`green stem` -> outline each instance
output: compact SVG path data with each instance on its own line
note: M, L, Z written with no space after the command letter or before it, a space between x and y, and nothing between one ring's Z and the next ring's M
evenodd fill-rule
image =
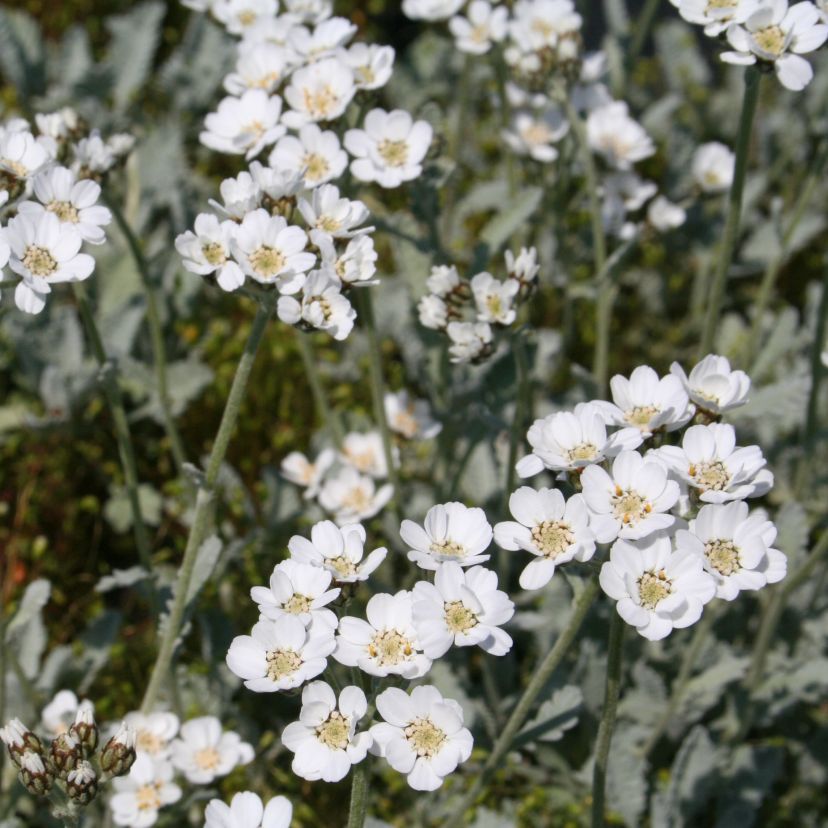
M463 62L460 76L456 88L456 97L455 101L456 115L455 122L449 136L447 150L445 156L454 161L456 165L449 178L444 189L445 195L442 212L443 218L441 248L451 251L451 244L454 232L455 216L455 207L457 199L460 174L460 158L463 145L463 137L468 126L467 116L470 94L470 78L472 65L471 55L463 54L462 58Z
M74 290L80 314L95 357L101 369L104 391L112 416L132 517L133 531L140 561L147 571L152 572L151 545L141 509L139 495L139 486L135 453L118 378L115 364L108 359L86 295L80 283L75 283Z
M142 713L152 712L162 685L168 673L188 602L191 579L199 551L206 538L210 526L217 479L236 425L255 357L272 312L272 307L259 305L245 348L238 365L209 458L206 471L197 491L194 516L174 591L174 598L158 653L141 706Z
M126 240L141 280L146 299L147 315L157 385L165 431L170 442L170 448L179 477L185 479L184 468L187 461L181 437L176 425L172 412L167 373L168 362L162 326L149 266L138 239L121 211L113 201L106 200L120 229Z
M591 828L602 828L604 824L606 778L610 748L614 728L620 687L621 675L622 647L625 624L617 612L613 611L610 625L605 696L602 715L598 730L593 778Z
M15 287L19 284L20 280L18 279L9 279L7 280L0 280L0 289L6 289L10 288Z
M644 5L635 23L634 30L634 34L627 57L627 62L628 72L632 69L640 56L646 41L651 31L655 17L660 5L662 4L662 0L646 0Z
M739 232L743 194L752 126L757 107L759 96L761 74L757 67L750 66L745 69L744 82L745 86L735 151L735 163L734 176L727 202L727 216L717 264L710 289L708 306L699 351L699 359L711 351L718 326L722 308L728 274Z
M522 333L518 330L512 338L512 348L515 362L517 386L516 400L510 436L504 504L504 513L508 515L509 500L515 485L517 456L521 439L524 435L526 416L529 407L531 389L528 366Z
M363 828L367 811L369 786L368 781L367 761L365 760L353 767L349 812L346 828Z
M500 766L502 761L510 749L519 731L528 717L538 696L570 648L599 590L597 576L593 576L590 580L586 582L580 595L575 602L568 622L551 649L533 673L529 683L494 745L489 756L471 788L452 811L443 828L451 828L462 825L465 813L475 802L478 797L484 790L493 771Z
M0 616L0 724L5 724L7 684L6 634L6 628L7 622L5 617ZM0 750L0 797L2 797L4 778L6 750Z
M335 445L340 448L344 440L345 434L341 421L336 411L331 407L324 389L308 335L297 330L296 339L300 354L311 389L318 415L328 430Z

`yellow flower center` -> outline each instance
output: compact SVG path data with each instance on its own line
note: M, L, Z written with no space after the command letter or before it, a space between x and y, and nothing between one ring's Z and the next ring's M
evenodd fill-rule
M709 541L705 544L704 552L711 566L722 576L728 576L733 574L741 569L741 565L739 553L739 548L730 540L721 539Z
M139 811L155 810L159 810L162 804L158 790L158 786L154 784L142 786L136 790L135 796L137 807Z
M242 11L237 14L237 21L244 27L250 26L256 21L257 17L253 10L248 9Z
M478 620L477 615L460 601L453 601L444 604L445 621L449 630L455 633L464 633L478 625Z
M310 182L315 182L324 178L329 172L330 166L326 159L321 155L313 153L309 153L303 158L303 163L305 167L305 178Z
M362 472L366 472L374 468L376 460L375 454L372 450L361 451L350 451L346 449L345 453L348 460L355 468Z
M396 167L400 167L405 165L407 161L409 150L407 142L403 140L391 141L393 140L384 139L378 143L378 152L383 159L389 166Z
M163 742L158 735L147 729L142 729L137 732L135 749L154 755L159 753L163 747Z
M709 11L713 9L721 10L722 9L735 9L738 3L733 0L708 0L706 11Z
M785 47L785 34L781 28L777 25L773 25L753 33L753 38L758 47L765 52L774 56L781 55Z
M337 576L344 578L352 577L357 574L357 567L353 562L343 555L341 555L335 558L328 559L327 564L333 568Z
M299 614L309 612L312 606L313 600L311 597L305 596L297 593L291 596L291 598L284 604L282 608L285 612L293 614Z
M533 122L525 127L521 132L521 136L528 145L533 146L548 143L550 139L550 131L544 124L537 122Z
M417 433L419 428L417 421L410 410L397 412L394 416L393 421L394 428L405 437L409 439L413 438Z
M22 262L28 271L35 275L43 278L47 278L55 272L58 268L57 262L48 249L34 245L30 245L26 250Z
M624 491L616 485L615 493L612 497L613 515L625 525L631 525L646 517L652 510L651 504L633 490Z
M433 541L430 546L430 551L435 554L441 555L453 558L463 558L468 554L466 548L461 544L450 539L446 539L439 541Z
M217 242L210 242L202 246L202 252L205 259L209 264L217 267L223 265L227 260L223 245Z
M539 551L550 559L554 559L567 550L575 542L575 536L567 522L555 520L553 521L545 521L533 527L531 534L534 544Z
M284 255L277 249L264 245L255 250L249 257L249 261L252 268L258 275L265 279L273 279L286 267L286 260Z
M660 409L653 406L637 406L625 412L625 419L630 425L638 427L644 427L648 425L654 416L660 413Z
M446 733L428 718L416 718L404 730L405 736L411 747L419 756L432 757L439 752L446 740Z
M316 120L326 120L328 115L333 111L337 102L337 97L329 86L325 85L319 89L313 90L306 88L303 91L303 96L305 108L309 115Z
M342 225L342 222L332 216L326 215L318 217L316 224L317 228L329 233L334 233L341 229Z
M9 159L0 159L0 163L8 170L16 176L20 178L24 178L29 174L29 169L20 162Z
M370 510L372 503L372 498L363 486L355 486L348 491L343 497L341 502L343 507L355 513L360 513Z
M731 476L726 467L721 461L705 461L700 463L691 465L688 470L688 474L696 487L703 491L721 491L726 489L730 482Z
M364 66L360 66L355 69L355 74L358 82L364 85L368 85L374 83L376 75L370 66L366 65Z
M65 201L51 201L46 206L46 210L53 213L58 217L60 221L70 223L79 223L79 214L77 209L71 202Z
M486 306L491 316L496 317L502 314L503 308L503 304L500 296L496 294L488 294L486 297Z
M195 764L202 770L214 771L218 768L220 760L220 756L217 750L213 747L206 747L195 752L194 757Z
M672 582L666 575L663 569L657 573L652 571L646 572L639 578L638 584L640 604L643 608L651 610L655 609L660 602L672 592Z
M394 666L408 660L414 653L414 647L410 639L393 629L387 629L375 634L368 646L368 654L381 666Z
M268 90L277 84L280 79L280 75L278 72L272 71L254 80L251 85L255 88L258 88Z
M566 455L571 463L585 460L589 461L595 459L598 454L598 449L593 443L584 442L567 451Z
M268 665L266 675L273 681L277 681L294 673L301 667L302 661L301 657L292 649L281 649L268 652L266 658Z
M343 750L347 748L350 740L350 720L337 711L333 711L330 715L328 719L316 728L316 733L318 740L331 749L336 749Z

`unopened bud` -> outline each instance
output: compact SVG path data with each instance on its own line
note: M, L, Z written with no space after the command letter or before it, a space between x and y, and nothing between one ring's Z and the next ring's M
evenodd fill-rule
M15 764L20 768L20 758L25 752L30 751L38 754L42 754L42 744L39 738L25 727L19 719L15 718L6 724L6 726L0 729L0 738L7 746L11 757Z
M106 744L101 752L100 761L102 770L113 776L122 776L129 772L136 758L135 746L136 740L136 731L123 723L116 733Z
M98 744L99 735L97 727L94 720L93 712L93 708L90 702L84 700L79 707L76 716L75 721L69 729L69 733L78 741L83 751L84 756L88 757L93 754Z
M27 750L19 757L19 764L20 770L18 776L21 782L30 793L40 796L45 795L51 788L55 777L46 766L41 755L31 750Z
M68 775L66 781L67 792L71 799L85 806L94 799L98 791L98 779L95 770L88 761L82 760Z
M68 732L59 735L52 741L50 750L49 761L52 769L58 777L65 779L68 773L75 768L83 758L83 751L80 743L75 736Z

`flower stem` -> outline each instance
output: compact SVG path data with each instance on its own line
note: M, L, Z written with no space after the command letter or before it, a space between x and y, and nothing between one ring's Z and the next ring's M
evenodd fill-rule
M745 69L744 82L745 86L735 151L735 164L734 175L727 202L727 212L724 231L717 263L709 293L709 300L699 350L699 359L711 352L721 313L728 273L731 263L739 231L743 194L752 126L757 107L759 96L761 74L755 66L750 66Z
M574 603L569 621L550 650L534 672L530 681L495 743L489 756L471 788L452 811L443 828L452 828L463 824L465 812L473 806L478 796L484 791L489 778L495 769L499 767L503 759L510 749L515 738L529 715L538 696L567 653L577 634L598 592L598 582L596 575L583 585L583 590Z
M188 595L193 572L199 551L207 536L211 520L217 478L236 424L256 354L272 312L272 307L261 304L258 308L245 348L238 365L209 458L206 471L197 491L194 516L174 591L174 596L164 634L141 706L142 713L152 712L160 690L169 670L189 599L195 597Z
M328 430L335 445L341 447L345 434L341 421L337 413L331 406L327 399L308 335L297 330L296 339L298 347L305 369L318 415Z
M132 523L138 555L141 563L148 571L152 571L150 539L143 518L140 502L136 458L115 364L107 358L103 343L83 287L80 283L74 283L74 291L80 315L96 360L100 367L104 391L112 416L132 517Z
M621 676L622 647L625 621L613 610L610 625L605 696L602 714L597 736L595 762L593 773L592 806L591 828L604 828L604 818L606 778L610 747L615 723Z
M646 0L642 9L634 25L634 35L630 45L627 57L627 66L628 72L632 70L636 62L640 56L647 39L652 29L656 14L663 0Z
M367 811L369 786L366 761L364 760L353 767L349 812L346 828L363 828Z

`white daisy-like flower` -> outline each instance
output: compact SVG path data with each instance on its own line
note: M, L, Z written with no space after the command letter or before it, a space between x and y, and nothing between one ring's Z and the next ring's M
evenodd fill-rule
M342 115L356 92L353 73L349 66L340 57L328 57L297 70L292 75L288 86L284 91L284 99L292 109L284 113L282 120L285 125L292 129L297 129L309 122L331 122Z
M411 20L424 20L433 22L447 19L456 13L463 5L466 0L402 0L402 13Z
M290 559L277 564L271 575L268 587L256 586L251 588L250 593L263 617L277 622L286 615L292 615L298 618L307 626L314 622L328 625L334 630L337 625L336 614L326 607L340 595L340 588L330 589L332 578L331 573L317 566Z
M108 801L115 825L143 828L154 825L157 820L159 811L165 806L175 803L181 798L182 790L172 782L174 771L172 765L165 761L155 762L148 754L141 754L136 757L128 775L114 778L111 783L115 792Z
M299 562L322 568L331 574L337 583L353 583L367 580L371 573L380 565L387 555L387 549L383 547L376 548L365 557L364 550L366 535L364 528L358 524L352 524L339 527L331 521L319 521L312 527L310 540L298 535L291 537L288 546L292 559Z
M283 0L284 11L290 16L294 16L307 23L316 24L321 22L331 16L333 9L333 0Z
M386 505L393 495L393 487L390 483L377 488L374 479L369 476L360 474L356 469L350 466L345 466L326 479L319 493L319 502L325 510L333 514L336 522L340 525L355 523L373 517Z
M454 265L434 265L431 269L426 281L426 286L429 292L437 296L445 298L459 287L461 283L459 273Z
M80 140L74 146L74 161L71 168L81 178L86 178L94 174L103 174L110 170L118 160L118 155L113 147L101 137L98 131L94 130L89 136Z
M505 655L512 647L512 638L500 627L514 616L514 605L506 593L498 589L498 578L495 572L478 565L465 570L457 563L452 561L441 564L436 570L433 583L422 581L417 582L412 590L413 602L413 622L425 655L436 660L446 653L451 646L478 646L489 654L497 656Z
M344 250L338 249L333 238L323 231L314 230L310 233L312 242L318 247L321 261L343 285L357 285L361 286L378 284L379 280L374 279L378 255L375 249L373 239L370 235L362 234L349 239Z
M258 185L249 171L242 171L237 177L224 179L219 187L221 202L209 198L208 203L221 215L239 222L250 212L261 206L261 192Z
M720 57L725 62L740 65L752 65L758 60L772 64L780 83L791 91L799 91L805 88L813 78L813 69L808 61L800 55L812 52L821 47L828 39L828 28L816 6L810 2L799 2L789 7L788 0L768 0L768 3L759 4L746 20L738 24L731 24L727 30L727 40L734 50L721 53Z
M421 677L431 668L432 660L423 653L412 618L413 608L412 594L404 589L395 594L379 593L371 597L366 606L366 620L348 615L341 619L336 639L336 648L332 656L345 666L356 667L371 675L379 676L398 675L410 679Z
M594 465L585 468L581 477L583 495L590 513L590 527L599 542L608 543L617 537L635 540L640 539L660 530L670 529L675 523L675 517L667 512L679 501L680 488L677 482L668 478L668 469L655 458L645 458L635 451L621 451L612 462L611 475L600 466Z
M309 227L326 234L333 238L351 238L359 234L367 233L375 228L362 226L369 218L370 212L362 201L340 197L340 188L331 184L325 184L313 190L311 200L301 198L298 203L299 210Z
M45 296L51 292L51 284L81 281L91 276L95 266L95 258L80 252L83 239L71 224L62 223L53 212L45 212L37 214L20 214L11 219L2 233L11 250L9 267L22 278L15 290L15 301L19 309L32 314L39 313L45 305Z
M533 451L518 462L516 468L520 477L529 477L539 473L545 468L553 471L566 472L575 471L615 456L622 450L631 450L637 448L643 440L640 428L623 428L608 436L605 416L600 408L592 403L581 403L571 412L559 412L535 421L526 434Z
M282 46L266 42L257 44L248 49L241 49L234 71L224 78L224 89L232 95L241 96L248 90L259 89L271 94L276 91L291 69L290 53Z
M571 560L588 561L594 556L596 542L595 535L589 524L589 512L582 494L576 494L566 500L561 492L555 489L542 488L536 491L529 487L521 487L510 496L510 511L515 520L500 522L494 526L494 541L500 547L510 551L522 549L537 557L522 570L519 582L522 589L533 590L540 589L549 582L558 566Z
M615 601L618 614L648 640L661 640L675 628L687 627L697 622L701 616L704 605L714 597L716 590L714 579L703 569L703 557L696 552L685 548L674 552L670 538L660 534L655 534L636 542L619 539L611 547L609 560L602 565L599 581L604 592Z
M353 72L355 85L358 89L369 90L376 90L386 85L392 75L395 58L395 52L393 47L362 43L355 43L346 51L341 53L341 57L349 66Z
M731 24L743 23L759 5L759 0L670 0L678 9L682 18L691 23L704 26L704 33L712 38L724 33Z
M135 735L135 751L149 755L155 761L165 760L169 759L171 742L177 736L179 729L179 719L175 714L168 712L156 712L145 714L135 711L129 713L125 716L121 727L125 726L131 729Z
M229 774L235 767L248 764L255 757L252 745L242 741L239 735L232 731L223 731L220 720L213 716L205 716L192 719L182 724L178 738L171 743L170 756L172 764L192 784L209 784L218 778Z
M652 140L643 127L629 115L627 104L619 100L589 112L586 123L587 136L591 148L605 159L610 166L622 170L627 170L635 163L654 154L655 148Z
M210 10L216 19L224 25L231 34L242 35L247 31L256 27L258 23L273 17L278 13L278 0L213 0Z
M454 321L447 324L446 330L451 343L449 351L451 361L455 363L473 362L488 355L492 351L493 333L488 322L464 322Z
M386 478L389 472L381 434L377 430L365 433L353 432L348 433L343 440L340 456L344 461L362 473L377 478ZM395 460L398 460L398 452L395 452Z
M278 207L283 201L291 205L295 202L295 197L304 187L303 178L300 173L286 170L280 170L264 165L257 161L253 161L250 166L250 173L262 197L263 206ZM270 205L266 204L269 199Z
M301 452L296 451L289 453L281 463L281 473L287 480L305 489L303 496L307 499L315 497L319 491L325 474L335 462L336 454L334 450L329 448L322 450L313 463Z
M324 131L314 122L302 126L298 132L298 136L288 135L279 139L269 157L268 162L275 169L301 175L306 187L317 187L341 176L348 164L348 154L342 149L336 133L330 130Z
M340 341L346 339L352 330L357 314L349 300L341 291L341 282L328 267L310 272L299 299L289 296L280 297L277 306L277 314L280 320L288 324L295 325L301 323L310 327L328 332L334 339Z
M692 369L688 377L679 363L675 362L671 365L671 373L677 377L685 387L690 398L699 408L715 416L743 405L747 402L751 383L747 374L740 370L732 370L727 357L709 354Z
M370 111L365 118L363 129L350 129L345 133L344 146L354 158L350 168L354 177L361 181L374 182L385 188L393 188L420 176L423 168L422 163L427 153L433 137L433 127L426 121L415 121L407 111L397 109L390 112L378 108Z
M274 797L265 805L257 794L245 791L234 795L229 806L220 800L211 799L205 810L205 821L204 828L290 828L293 808L289 800L283 796Z
M201 213L196 218L193 231L188 231L177 236L175 242L176 249L181 257L184 268L190 272L205 276L215 273L217 282L224 291L232 291L243 284L245 277L237 262L232 259L231 246L238 225L230 219L221 221L212 213Z
M787 559L784 553L773 547L777 532L776 527L761 513L749 514L748 506L743 500L724 504L712 504L703 506L694 520L689 523L689 530L679 530L676 534L677 550L687 549L702 556L705 570L714 578L716 585L716 596L729 601L735 599L741 590L757 590L770 583L781 581L787 573Z
M616 374L609 382L614 403L594 400L593 404L599 407L610 425L639 428L643 436L648 437L658 430L673 431L686 425L694 413L684 384L675 375L670 374L662 378L650 366L638 366L628 378Z
M56 166L42 172L35 176L32 183L35 196L41 202L25 201L18 205L18 213L37 215L45 211L53 213L61 222L70 226L80 235L83 240L93 244L101 244L107 239L103 227L111 222L112 216L109 208L97 204L102 189L96 182L89 180L78 180L73 172L66 167Z
M245 216L231 240L231 249L243 272L261 284L276 286L280 293L289 294L299 292L306 280L305 273L312 268L316 261L316 256L306 250L307 238L306 232L297 226L289 225L283 216L271 216L265 209L256 209Z
M486 561L491 557L485 553L492 541L493 531L483 510L477 507L470 508L458 502L433 505L426 514L423 526L407 519L401 523L400 532L401 538L409 547L408 558L422 568L428 570L436 570L442 562L452 561L464 566L472 566Z
M650 202L647 209L647 220L654 229L660 232L665 232L680 227L686 221L686 211L681 206L670 201L664 195L659 195Z
M419 321L424 327L435 330L442 330L446 328L448 324L449 314L449 309L444 299L434 294L428 294L420 299L417 306Z
M471 755L474 740L469 730L463 727L464 719L462 708L456 701L446 698L432 685L417 686L409 694L398 688L389 688L380 693L376 701L378 711L384 720L370 728L375 743L370 751L384 758L395 770L406 775L408 784L415 790L431 791L441 787L444 778Z
M282 111L282 99L277 95L269 95L264 89L249 89L239 97L232 96L224 98L219 104L217 110L207 115L205 119L205 130L201 132L199 138L202 144L215 151L231 154L243 154L249 160L258 155L264 148L272 145L286 132L286 128L279 122Z
M538 251L534 246L529 248L521 247L520 251L516 257L510 250L505 251L504 255L506 270L509 278L516 280L523 285L530 284L534 282L539 272L540 268L537 262Z
M53 737L66 733L75 720L79 711L85 709L94 714L94 703L86 700L81 702L72 690L60 690L43 709L41 713L41 726L44 732Z
M513 151L519 155L527 156L541 163L550 163L556 160L559 154L557 149L553 146L565 136L569 130L569 124L558 107L549 107L539 112L519 111L513 116L510 129L502 131L502 137Z
M513 279L502 281L497 279L487 272L482 272L475 275L470 281L470 285L475 303L478 321L507 326L514 322L517 314L513 306L514 301L520 288L520 283Z
M456 47L463 52L479 55L487 53L495 42L501 42L507 34L508 28L509 10L503 6L493 6L486 0L472 0L466 10L466 16L458 15L451 18L448 23L449 29L454 37Z
M272 692L291 689L300 685L322 673L327 665L327 658L336 647L331 625L314 623L308 627L298 618L286 614L277 622L263 619L253 626L250 636L238 636L233 639L226 657L226 662L231 671L244 680L245 687L255 692Z
M54 112L48 113L35 113L34 117L37 128L40 134L58 140L64 140L69 137L71 133L78 129L79 123L78 113L73 108L66 106Z
M691 168L693 180L704 193L719 193L729 190L732 183L735 166L735 155L725 144L718 142L710 142L701 145L696 149L692 157Z
M391 392L387 393L384 398L384 405L389 428L396 433L407 439L430 439L436 436L442 429L442 424L433 419L429 403L425 400L412 398L405 389L395 393Z
M282 744L295 754L291 766L294 773L307 780L339 781L347 775L353 765L364 759L374 739L367 730L356 734L357 725L367 712L367 700L363 691L355 686L347 686L339 694L338 700L333 689L325 681L314 681L304 687L302 694L302 706L298 721L288 724L281 734Z
M342 17L332 17L316 25L312 31L302 26L297 27L291 34L290 45L303 62L307 64L335 54L338 56L357 31L358 27L350 21Z
M46 141L36 139L28 130L28 124L23 122L25 128L18 130L8 130L0 136L0 170L10 173L13 177L24 181L31 178L52 162L54 157Z
M720 503L765 495L773 486L773 474L765 467L766 461L759 446L737 447L735 429L729 425L716 423L709 425L693 425L685 432L681 446L664 446L657 450L657 454L681 480L697 492L700 500L710 503Z

